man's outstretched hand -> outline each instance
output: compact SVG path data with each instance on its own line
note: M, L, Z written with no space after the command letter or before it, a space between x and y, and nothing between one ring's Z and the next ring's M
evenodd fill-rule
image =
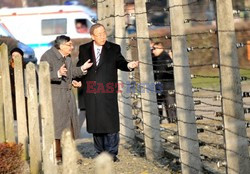
M128 63L128 68L133 69L138 67L139 65L139 61L133 61Z
M82 70L85 71L93 65L94 64L90 62L90 59L88 59L81 67Z

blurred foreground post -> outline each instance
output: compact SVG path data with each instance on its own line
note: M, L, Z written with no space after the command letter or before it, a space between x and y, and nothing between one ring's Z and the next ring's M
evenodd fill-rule
M242 174L249 173L250 169L250 163L248 147L248 140L246 132L245 122L242 97L240 75L237 52L235 31L233 13L232 4L232 0L216 0L217 14L217 22L218 36L220 65L220 69L221 83L222 106L224 125L225 130L224 131L225 135L227 166L227 173L237 173Z
M69 129L65 129L62 134L62 149L63 155L62 153L63 161L63 174L77 174L79 170L77 169L77 165L76 148L75 141L73 139L71 131Z
M96 157L95 162L95 174L112 174L114 173L113 168L113 163L111 155L105 152L102 152L101 154Z

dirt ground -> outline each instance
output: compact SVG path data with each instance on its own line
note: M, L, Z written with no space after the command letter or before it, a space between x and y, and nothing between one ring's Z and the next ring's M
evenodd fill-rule
M169 173L174 174L181 173L181 166L178 159L179 153L178 145L177 125L165 123L160 126L166 129L161 132L161 137L167 141L162 144L165 151L165 156L158 161L152 162L146 159L143 145L139 140L135 145L120 145L118 157L121 161L113 164L114 174L164 174ZM196 95L196 99L200 99L204 102L195 106L196 111L196 115L201 115L206 116L201 120L197 120L197 127L204 129L198 135L200 146L200 151L202 162L206 169L204 173L219 174L224 174L226 169L225 166L218 167L218 163L221 163L225 161L225 155L223 135L223 130L217 127L223 124L221 117L215 117L215 111L219 111L222 109L218 106L221 102L210 98L206 98L206 96L216 96L216 93L201 93ZM81 138L76 141L78 153L77 158L83 160L78 166L78 174L95 174L95 159L96 155L94 149L92 138L92 135L87 133L84 124L81 130ZM246 98L243 98L244 103L244 107L250 107L250 97ZM250 82L242 85L242 91L249 91ZM250 122L250 114L245 114L246 120ZM247 135L250 141L250 128L247 128ZM213 109L214 112L205 112ZM204 109L204 113L200 111ZM249 147L249 153L250 151L250 145Z
M138 153L139 149L137 152L131 147L125 147L124 145L120 145L119 148L119 152L118 157L121 161L119 162L112 163L114 171L115 174L163 174L170 173L167 168L166 166L151 162L145 159L145 157L141 157ZM86 174L94 174L95 172L95 151L94 151L92 139L88 138L89 139L84 139L77 142L77 146L80 153L79 152L78 158L82 160L82 164L79 165L79 173Z
M118 158L121 160L118 162L112 163L114 171L114 174L162 174L171 173L166 164L170 162L166 159L161 159L160 161L156 162L151 162L145 158L144 153L143 147L139 145L140 143L136 144L138 145L128 145L120 144ZM79 173L84 174L94 174L95 172L95 158L96 156L93 144L92 135L88 134L86 131L85 126L83 126L81 132L81 139L80 139L76 141L78 152L78 159L82 159L82 163L78 165L79 169Z

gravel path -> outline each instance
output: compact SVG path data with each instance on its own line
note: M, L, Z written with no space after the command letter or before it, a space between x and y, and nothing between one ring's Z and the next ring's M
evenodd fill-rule
M119 162L112 163L114 171L114 174L163 174L172 173L170 172L169 172L166 165L164 164L155 163L151 162L144 157L141 157L141 149L137 148L137 149L130 146L120 145L119 148L119 152L118 157L121 161ZM86 132L85 127L83 127L81 132L82 138L76 141L78 152L79 150L78 158L82 160L82 164L79 164L79 173L86 174L94 174L95 172L95 153L93 145L92 136Z

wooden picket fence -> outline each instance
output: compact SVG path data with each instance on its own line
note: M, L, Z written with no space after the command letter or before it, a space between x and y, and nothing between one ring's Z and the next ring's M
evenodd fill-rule
M15 58L15 68L14 72L15 76L16 111L17 117L17 131L15 131L15 123L13 115L12 99L11 92L10 83L9 64L6 45L2 44L0 47L0 100L0 143L5 142L12 142L21 143L23 146L23 159L29 163L30 173L35 174L41 173L48 174L52 173L54 174L58 173L58 165L56 165L55 153L55 149L53 115L50 81L49 66L47 62L40 63L38 73L39 83L39 89L37 85L36 65L32 63L27 64L25 72L23 72L23 66L20 57ZM77 173L76 148L74 141L69 130L64 130L62 137L63 156L68 158L62 165L63 173ZM26 112L25 100L27 100L27 110Z

